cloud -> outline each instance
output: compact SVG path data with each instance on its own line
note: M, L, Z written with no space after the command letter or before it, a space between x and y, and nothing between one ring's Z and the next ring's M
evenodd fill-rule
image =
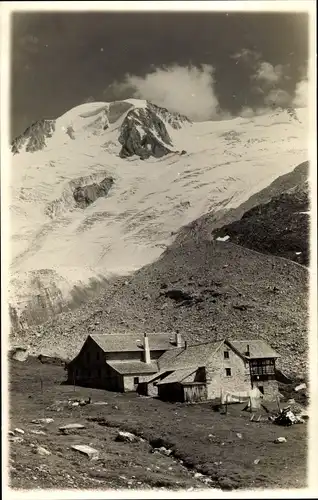
M93 96L90 96L86 98L82 101L83 104L93 102L97 101L96 100Z
M249 118L255 116L255 111L250 107L246 106L242 108L240 112L240 116L243 118Z
M283 67L281 64L274 66L270 63L265 61L261 61L257 66L256 73L252 75L252 79L266 83L270 85L277 83L283 78Z
M131 97L148 100L158 105L166 108L172 111L184 114L194 121L202 121L220 117L221 112L219 106L218 99L214 90L214 68L209 65L203 65L199 67L193 66L183 66L174 65L167 67L155 68L154 70L142 77L133 75L126 75L124 81L120 83L115 82L105 90L105 95L113 94L117 99Z
M270 90L268 94L264 97L264 102L266 106L277 107L287 107L291 105L292 99L291 95L286 91L282 89L278 88L279 89L274 89Z
M254 109L250 107L246 106L242 108L239 114L240 117L245 118L251 118L255 116L259 116L267 114L270 112L270 108L268 107L258 107L255 109Z
M274 108L279 107L283 108L292 107L303 107L307 106L308 84L305 74L305 66L299 68L300 80L297 84L294 94L290 88L290 84L287 84L288 92L286 89L286 83L292 79L290 75L291 68L289 64L280 64L274 65L267 61L265 61L260 53L249 49L242 49L231 57L236 60L236 64L243 61L249 67L251 86L250 90L255 96L259 102L258 107L254 108L246 106L241 109L240 116L247 118L259 114L263 114Z
M309 80L305 79L297 83L295 91L295 95L293 101L293 106L297 108L304 108L308 106L308 81Z

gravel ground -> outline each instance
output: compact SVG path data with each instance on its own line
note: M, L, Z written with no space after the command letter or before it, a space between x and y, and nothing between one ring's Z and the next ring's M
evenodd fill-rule
M298 488L306 486L306 444L307 424L302 424L286 428L273 425L268 419L268 414L264 413L259 423L250 422L250 414L243 411L243 405L230 405L226 416L216 411L212 403L192 405L182 404L168 404L156 399L141 397L135 394L120 394L99 390L61 385L66 376L62 367L42 363L30 357L26 362L12 362L10 370L10 430L21 429L10 436L10 475L12 488L35 489L41 488L114 489L204 489ZM70 448L75 444L88 444L99 452L99 460L91 460ZM133 442L117 442L116 437L119 430L131 432L137 437ZM71 423L83 424L84 428L68 434L61 433L58 427ZM85 406L71 406L67 401L85 398L92 397L92 403ZM32 420L41 418L53 418L51 423L34 424ZM273 443L278 436L285 437L287 441L280 444ZM40 446L51 454L41 454ZM107 403L100 406L96 402Z

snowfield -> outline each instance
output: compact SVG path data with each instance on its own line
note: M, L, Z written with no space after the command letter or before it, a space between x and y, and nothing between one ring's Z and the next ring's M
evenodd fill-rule
M10 302L19 315L31 298L57 288L61 300L67 300L74 285L86 286L90 279L129 273L157 259L172 240L172 233L205 213L238 206L252 195L267 186L277 177L290 171L298 164L308 159L306 110L296 109L299 122L283 111L248 119L238 118L218 122L184 123L179 131L164 123L173 143L173 152L159 159L153 158L142 160L136 156L124 159L119 157L121 146L118 141L121 125L130 109L146 107L145 101L127 100L123 111L113 115L113 120L109 119L109 103L87 103L71 110L56 120L56 128L45 149L32 153L23 151L12 157L10 223L12 260L10 269L11 277ZM99 198L85 209L78 208L72 194L76 187L100 182L111 175L115 181L106 198Z

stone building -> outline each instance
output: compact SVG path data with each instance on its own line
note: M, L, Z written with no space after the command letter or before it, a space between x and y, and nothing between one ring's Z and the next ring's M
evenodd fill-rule
M265 400L275 399L278 394L275 362L280 355L262 340L234 341L226 339L215 342L208 342L188 346L179 333L174 335L168 334L130 334L126 335L102 334L89 335L80 352L67 366L69 383L123 392L130 391L137 391L141 394L155 396L168 401L184 401L195 402L215 399L227 394L231 396L246 398L250 390L257 387Z
M262 340L238 341L230 341L226 339L221 341L203 343L172 350L162 355L158 361L158 372L147 379L147 390L144 389L144 393L153 395L157 393L161 399L173 401L198 401L209 400L221 397L221 394L246 398L250 390L257 387L265 400L275 399L278 392L278 386L275 373L275 362L279 355Z
M157 361L160 356L170 349L181 347L185 344L179 334L101 334L91 334L87 338L77 356L67 364L68 383L122 392L129 391L134 391L147 375L153 374L158 371Z

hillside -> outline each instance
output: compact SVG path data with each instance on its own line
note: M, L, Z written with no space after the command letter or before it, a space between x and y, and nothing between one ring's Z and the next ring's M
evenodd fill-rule
M303 184L296 186L281 194L272 198L268 203L259 205L246 212L241 219L225 226L219 229L214 232L214 237L219 238L227 238L232 242L260 252L273 254L287 258L304 265L309 265L309 233L310 229L309 208L309 187L308 182L304 182Z
M12 145L12 163L10 220L12 261L10 267L10 313L14 329L22 334L28 326L42 323L94 296L117 276L125 276L157 260L175 239L180 229L209 214L219 220L220 215L235 210L269 185L278 177L292 171L295 165L307 160L307 123L306 110L299 109L294 117L284 110L267 115L218 121L191 123L187 118L143 101L129 99L113 103L87 103L71 110L55 120L42 120L28 128Z
M307 358L307 286L308 272L306 268L286 259L258 253L228 242L198 240L194 238L181 245L173 244L156 262L141 269L129 278L114 280L100 295L77 310L59 315L52 321L25 332L24 342L30 344L33 352L56 354L67 358L75 355L87 334L91 332L162 331L179 330L188 341L212 340L226 336L233 338L265 338L282 356L280 367L291 375L304 375ZM18 335L20 345L23 338Z
M305 191L306 200L306 204L309 205L309 187L307 183L309 176L309 162L306 161L294 167L291 171L279 176L267 186L254 194L237 207L223 210L213 211L203 215L196 220L181 228L176 237L176 241L181 244L194 236L210 239L214 239L220 235L225 235L225 228L234 222L238 221L244 217L255 207L262 206L272 201L273 199L293 190L300 191ZM272 222L268 218L266 222L269 226ZM307 216L306 218L307 224L309 221ZM224 226L224 231L221 230ZM306 241L308 244L308 237ZM243 242L240 243L244 246Z

